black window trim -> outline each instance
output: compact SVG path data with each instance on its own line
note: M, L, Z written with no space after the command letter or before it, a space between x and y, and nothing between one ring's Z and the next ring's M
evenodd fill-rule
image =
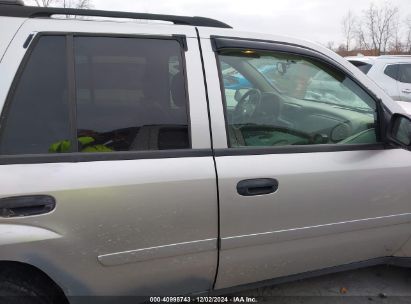
M70 141L70 153L74 152L78 152L77 119L77 94L76 79L75 64L74 41L74 36L70 34L65 36L66 40L66 47L67 77L68 102L69 106L69 117Z
M103 153L84 153L78 152L58 154L37 154L15 155L0 155L0 165L25 164L65 163L76 163L85 162L108 161L123 161L147 159L160 159L177 158L200 157L208 157L213 155L211 147L210 149L191 149L169 150L137 151L101 152Z
M68 85L69 96L70 140L73 151L66 153L29 154L13 155L0 155L0 165L15 164L59 163L105 161L144 159L175 158L212 156L212 149L192 149L192 142L191 121L190 110L190 101L188 89L187 64L185 53L188 49L187 48L186 36L181 34L165 35L125 34L81 32L64 32L44 31L29 35L31 42L27 45L22 46L27 49L20 64L7 94L6 100L0 115L0 146L3 137L4 127L7 123L8 112L10 111L10 106L25 69L33 52L41 37L46 36L58 36L66 38ZM174 40L178 42L180 46L181 56L182 61L181 66L184 79L185 92L187 105L186 106L187 116L189 149L167 150L122 151L97 153L79 153L77 145L76 101L77 97L75 83L74 37L98 37L121 38L138 38L162 40Z
M300 153L329 152L347 151L392 149L396 148L389 144L386 137L386 130L392 114L389 110L377 96L354 77L353 73L331 58L310 48L295 44L276 41L231 37L218 36L210 36L210 42L214 52L217 65L220 84L220 88L223 105L226 132L227 148L223 149L216 149L215 156L246 155L283 154ZM218 56L220 50L237 50L241 50L248 49L260 51L279 52L302 56L319 61L341 72L345 75L369 95L376 104L376 109L378 126L376 134L378 142L373 144L354 144L340 145L336 144L316 145L304 145L269 147L230 147L226 106L226 99L220 63Z

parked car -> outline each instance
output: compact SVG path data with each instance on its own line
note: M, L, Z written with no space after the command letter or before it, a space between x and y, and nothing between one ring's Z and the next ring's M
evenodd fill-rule
M390 96L396 101L411 102L411 56L407 55L382 55L384 56L372 57L358 56L350 57L346 57L346 59L356 66L372 79Z
M409 183L411 176L411 119L396 102L360 71L334 53L316 44L297 39L236 31L220 21L206 18L23 6L18 0L1 0L0 9L0 229L0 296L24 296L24 303L73 303L85 299L77 296L131 296L224 294L238 287L245 288L378 264L411 265L411 212ZM251 85L240 93L223 80L232 73L241 75ZM175 24L115 22L114 18L143 19L168 21ZM271 77L258 69L271 61ZM331 93L319 81L326 81L339 90ZM88 16L107 17L111 20L88 20ZM85 17L66 19L52 17L56 15Z

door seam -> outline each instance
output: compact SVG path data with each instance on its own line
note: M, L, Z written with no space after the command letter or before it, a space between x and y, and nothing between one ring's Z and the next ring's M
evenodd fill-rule
M214 290L217 280L219 269L220 263L221 241L221 232L220 209L220 204L219 181L217 168L215 151L213 141L210 106L208 90L208 83L207 83L205 67L203 53L200 36L199 32L198 27L195 27L199 49L203 76L205 93L206 97L207 109L209 128L210 142L212 154L213 163L215 172L216 185L217 205L217 258L216 269L213 284L212 282L211 290Z

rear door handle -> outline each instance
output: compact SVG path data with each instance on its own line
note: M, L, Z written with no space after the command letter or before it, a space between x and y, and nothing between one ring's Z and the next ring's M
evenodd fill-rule
M411 89L405 89L401 91L404 93L410 94L411 93Z
M252 179L240 181L237 185L237 193L243 196L251 196L264 195L276 192L278 188L279 184L277 180L275 179L266 178L262 178L258 179Z
M7 218L21 217L28 216L45 214L50 212L55 209L55 205L56 205L54 197L46 195L34 195L32 196L25 196L9 197L0 199L0 217Z

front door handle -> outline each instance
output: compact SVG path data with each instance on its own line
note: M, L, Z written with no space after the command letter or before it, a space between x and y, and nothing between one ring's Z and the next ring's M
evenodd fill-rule
M278 188L279 184L277 180L275 179L266 178L262 178L258 179L252 179L240 181L237 185L237 193L243 196L253 196L270 194L276 192Z
M45 214L50 212L55 209L55 205L56 205L54 197L46 195L34 195L32 196L22 196L2 198L0 200L0 217L7 218L21 217L28 216Z
M411 93L411 89L406 89L402 90L403 93L410 94Z

